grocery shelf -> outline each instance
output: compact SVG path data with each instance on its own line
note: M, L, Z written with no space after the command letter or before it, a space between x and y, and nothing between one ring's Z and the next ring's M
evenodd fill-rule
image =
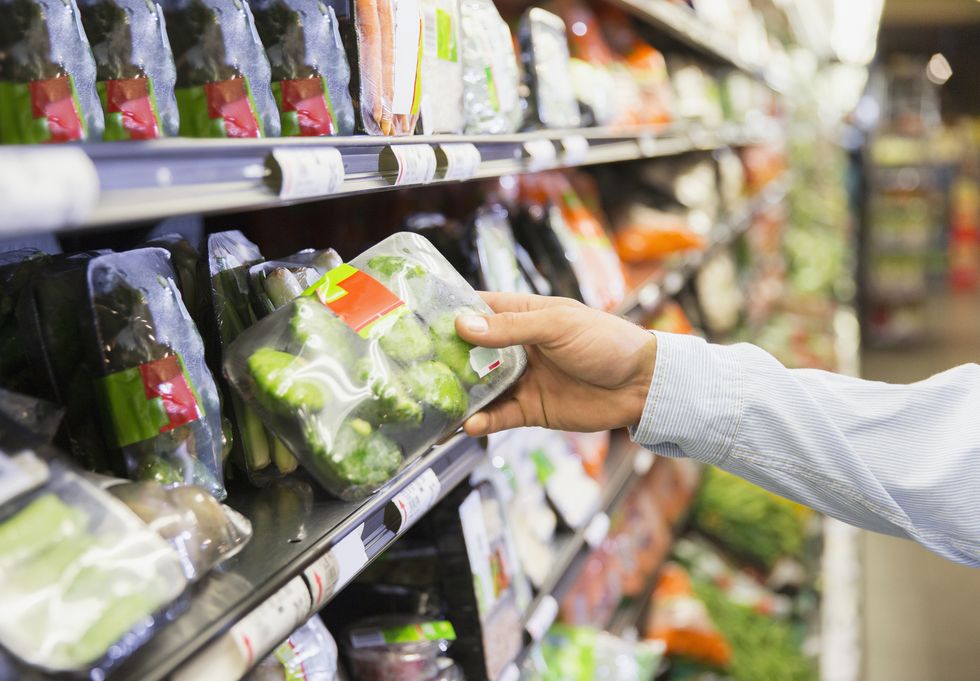
M172 139L75 145L7 147L0 150L0 201L7 209L0 216L0 236L31 232L97 227L163 219L170 216L259 209L415 185L448 183L563 167L610 163L751 144L773 138L777 126L766 119L749 126L726 125L714 131L697 127L647 127L550 130L499 136L444 135L383 138L366 136L352 137L242 139Z
M252 520L253 536L243 550L206 579L191 594L189 608L122 664L109 678L148 681L167 678L191 662L196 669L207 665L207 656L222 653L221 636L276 595L285 586L301 578L309 588L310 611L295 613L300 622L266 621L260 637L271 647L287 637L298 624L324 605L334 593L384 551L429 508L464 480L486 456L484 443L459 433L444 444L435 447L410 465L380 491L363 501L345 502L332 499L304 479L286 480L259 490L242 485L230 489L228 504ZM410 485L418 504L405 522L394 507L395 499L404 499ZM336 559L334 572L320 570L313 564L329 555ZM266 653L258 644L252 654L256 660ZM333 579L333 583L324 583L320 576L326 571ZM208 674L207 678L218 681L219 677ZM200 675L188 673L182 679ZM420 481L425 488L418 494Z

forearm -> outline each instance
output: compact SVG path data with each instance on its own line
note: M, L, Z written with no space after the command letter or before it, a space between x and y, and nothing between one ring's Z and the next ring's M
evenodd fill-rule
M874 383L813 370L788 370L759 348L750 345L716 346L691 338L659 333L656 366L644 412L633 438L654 451L671 456L685 455L719 466L768 489L853 524L880 532L914 538L939 554L960 562L980 565L980 493L980 367L970 364L908 387Z

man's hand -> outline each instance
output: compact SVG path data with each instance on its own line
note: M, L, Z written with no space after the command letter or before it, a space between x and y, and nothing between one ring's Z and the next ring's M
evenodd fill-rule
M656 340L654 335L621 318L592 309L574 300L520 294L480 293L496 314L487 316L463 315L456 319L456 330L463 339L477 345L495 348L524 344L528 357L528 370L510 392L467 420L463 427L469 435L476 436L522 426L540 426L569 431L591 432L638 424L652 379L656 353Z

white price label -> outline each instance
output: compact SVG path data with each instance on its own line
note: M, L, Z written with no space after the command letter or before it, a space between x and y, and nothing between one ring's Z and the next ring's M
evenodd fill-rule
M29 147L0 149L0 230L0 234L57 228L81 224L88 218L99 197L99 178L94 164L81 148L57 147Z
M470 350L469 357L469 365L480 378L484 377L494 370L500 367L502 363L502 354L500 350L475 346Z
M548 594L543 597L538 606L531 615L527 618L526 629L532 640L536 642L540 641L551 627L557 616L559 608L558 602L552 595Z
M312 611L312 601L308 587L302 577L295 577L283 587L232 627L228 633L249 667L254 661L263 657L276 647L307 619Z
M324 555L303 572L307 581L312 598L313 610L319 610L326 601L350 582L367 563L368 559L363 540L364 525L361 524L343 538Z
M604 512L600 512L594 516L584 531L583 536L586 544L592 549L598 548L607 537L610 527L610 517Z
M551 140L545 139L537 139L524 144L524 149L527 159L528 169L533 172L550 168L555 166L557 162L557 152L555 146Z
M343 183L345 176L345 170L342 156L336 148L279 148L272 151L272 157L281 171L282 179L279 195L284 199L295 199L329 195L335 193Z
M521 677L521 672L519 667L515 663L511 662L501 672L496 681L519 681Z
M426 469L423 473L392 499L390 503L396 510L401 519L399 531L404 529L419 518L435 504L441 490L441 485L437 475L432 469Z
M589 147L589 142L584 136L578 135L574 135L563 138L561 142L564 150L563 159L567 165L578 165L584 163L588 157Z
M673 295L679 292L683 288L685 281L685 276L680 272L675 270L668 273L664 278L663 283L663 287L668 293L668 295Z
M640 449L635 456L633 464L634 473L640 477L645 476L651 468L655 459L654 454L648 450L644 449Z
M427 184L434 179L437 166L437 162L434 150L430 145L422 144L395 144L388 147L394 157L397 168L397 174L393 181L395 185Z
M44 483L48 477L48 466L34 454L28 451L23 451L9 456L0 450L0 505L25 493Z
M646 134L637 139L637 144L641 154L646 157L651 157L656 155L658 150L658 145L656 140L652 135Z
M481 153L475 145L466 143L457 144L441 144L440 149L445 159L445 168L442 178L446 180L463 181L471 179L476 173L482 161Z

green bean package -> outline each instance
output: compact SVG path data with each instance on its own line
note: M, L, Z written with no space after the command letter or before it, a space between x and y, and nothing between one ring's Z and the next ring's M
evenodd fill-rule
M275 137L280 135L280 116L272 93L270 66L265 50L260 40L249 5L241 0L168 0L164 7L169 36L177 68L177 84L176 95L180 117L180 135L194 137Z
M333 8L317 0L253 0L251 4L259 34L266 47L272 73L272 87L280 112L283 136L352 135L354 128L354 110L349 90L350 70L339 30L338 20Z
M64 142L101 139L103 132L104 120L96 89L96 64L82 25L75 0L0 0L0 143Z
M181 300L167 252L159 248L143 248L124 253L104 255L92 259L87 269L87 282L98 363L97 393L108 441L121 452L127 474L134 479L151 479L166 484L198 484L219 499L225 496L221 472L222 433L220 403L214 380L205 363L202 339Z
M323 276L301 296L242 333L230 348L223 367L234 388L327 490L344 499L360 498L382 486L407 462L459 427L463 420L498 396L522 374L527 358L521 347L492 350L472 347L455 335L454 318L464 312L490 313L488 306L427 240L416 234L398 233Z
M104 111L106 128L104 136L105 140L142 140L177 135L179 126L178 110L174 92L176 71L161 7L151 0L79 0L82 22L92 46L97 68L97 87Z

